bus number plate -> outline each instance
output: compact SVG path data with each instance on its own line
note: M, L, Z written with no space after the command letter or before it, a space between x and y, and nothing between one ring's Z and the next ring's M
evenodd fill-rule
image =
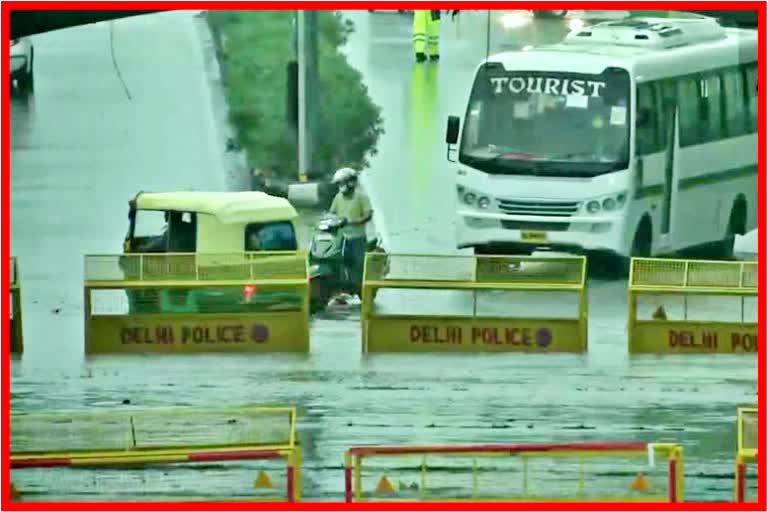
M543 243L547 243L547 233L542 231L521 231L521 237L522 241L528 242Z

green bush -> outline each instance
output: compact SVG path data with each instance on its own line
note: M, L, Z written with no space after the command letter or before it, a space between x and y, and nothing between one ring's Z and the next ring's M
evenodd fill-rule
M225 41L221 53L224 60L222 70L231 118L241 146L246 150L250 165L259 168L269 168L278 175L287 178L297 176L297 144L295 132L289 125L286 109L287 63L294 58L293 22L295 11L209 11L208 20L217 42ZM380 109L372 101L358 71L351 67L340 50L353 30L352 24L343 20L336 11L319 11L318 62L320 84L318 122L320 136L315 149L317 168L309 170L315 175L330 173L342 164L361 169L368 165L368 158L376 153L376 144L383 131Z

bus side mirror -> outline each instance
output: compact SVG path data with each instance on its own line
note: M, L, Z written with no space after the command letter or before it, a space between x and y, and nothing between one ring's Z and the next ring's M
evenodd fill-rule
M446 143L450 145L457 144L458 140L460 124L460 119L456 116L449 116L448 118L446 136Z
M451 158L451 152L456 150L451 147L458 142L460 125L460 121L459 117L455 116L449 116L447 121L446 140L446 144L448 145L447 152L447 159L452 162L455 162Z

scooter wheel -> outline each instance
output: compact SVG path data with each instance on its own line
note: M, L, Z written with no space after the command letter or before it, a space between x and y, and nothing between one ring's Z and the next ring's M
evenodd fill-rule
M310 309L310 314L313 315L325 310L333 295L333 290L331 284L327 278L320 278L311 284Z

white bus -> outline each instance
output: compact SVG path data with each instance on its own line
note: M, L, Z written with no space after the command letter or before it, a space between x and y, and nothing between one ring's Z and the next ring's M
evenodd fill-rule
M573 31L559 44L491 55L477 69L463 125L458 117L449 117L446 137L449 161L458 142L457 201L457 240L459 248L474 248L476 253L529 253L538 249L619 256L625 265L628 257L673 254L689 248L704 248L710 257L731 258L735 236L756 228L757 150L757 31L722 28L714 19L643 19L607 22Z

